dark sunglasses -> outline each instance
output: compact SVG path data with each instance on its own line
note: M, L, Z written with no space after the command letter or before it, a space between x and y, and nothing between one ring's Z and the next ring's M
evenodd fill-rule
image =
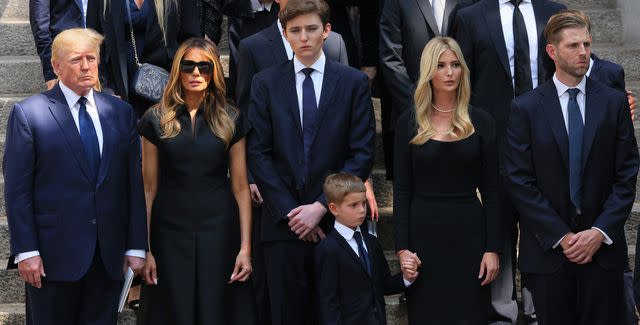
M213 63L209 61L204 61L196 62L189 60L182 60L180 63L180 71L184 73L193 73L194 69L197 67L201 75L202 74L210 74L213 70Z

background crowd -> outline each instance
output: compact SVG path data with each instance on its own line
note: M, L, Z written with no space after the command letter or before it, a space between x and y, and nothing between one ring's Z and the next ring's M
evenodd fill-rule
M142 278L138 324L386 324L383 295L404 291L410 324L515 324L518 316L515 287L516 261L520 269L525 320L530 324L637 324L636 306L623 226L634 202L639 160L632 122L636 99L625 87L623 67L591 54L591 23L587 15L548 0L49 0L30 0L30 20L48 91L17 103L9 118L3 168L13 262L26 282L27 312L30 324L115 324L123 262ZM392 276L379 244L362 221L377 218L378 210L370 178L374 159L375 121L371 96L380 97L383 147L387 180L393 180L394 240L402 274ZM138 91L139 63L151 64L168 72L167 85L158 101ZM229 75L225 79L218 49L225 15L229 26ZM59 172L72 165L74 173Z

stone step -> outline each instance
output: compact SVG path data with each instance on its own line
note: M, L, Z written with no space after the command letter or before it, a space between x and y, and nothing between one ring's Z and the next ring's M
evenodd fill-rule
M24 289L25 291L25 283L20 277L17 269L8 270L5 268L7 265L7 259L0 259L0 304L7 303L23 303L25 296Z
M29 19L29 9L28 2L24 0L0 0L0 19Z
M386 180L386 173L384 169L374 169L372 172L370 177L373 183L374 191L378 207L388 207L393 205L393 193L392 182Z
M25 318L25 308L23 303L10 303L6 304L0 304L0 325L24 325L26 321ZM123 312L119 314L118 321L118 325L135 325L135 316L134 312L130 309L126 308Z
M4 19L0 19L0 56L36 55L37 54L30 26L29 21L25 19L16 19L6 18Z
M621 44L623 40L623 27L620 9L585 9L584 12L590 17L591 23L591 29L593 40L595 44L603 42Z
M624 67L627 80L637 81L640 80L640 60L637 59L640 57L640 47L622 46L611 44L599 43L596 41L592 52L602 58L618 64Z
M6 266L6 262L2 262L9 258L10 254L9 235L9 231L7 218L4 214L0 218L0 269L4 269Z
M615 7L615 1L605 0L557 0L555 1L566 5L570 9L578 9L582 10L589 9L596 9L611 8Z
M42 70L39 58L35 56L0 56L0 81L0 94L26 94L37 93L45 90Z

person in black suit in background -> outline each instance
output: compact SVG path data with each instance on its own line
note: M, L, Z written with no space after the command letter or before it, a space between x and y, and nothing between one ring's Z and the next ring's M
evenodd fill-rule
M630 213L635 197L636 179L640 162L633 126L629 113L628 100L624 93L606 86L585 76L588 70L592 38L588 30L588 22L580 11L568 10L552 16L545 27L546 50L556 67L552 80L547 81L534 90L514 99L508 125L504 160L509 193L521 217L520 266L525 284L531 290L539 324L623 324L623 270L625 262L625 244L624 225Z
M55 86L57 79L51 64L51 45L56 35L67 29L81 27L96 29L98 17L98 0L29 0L29 16L31 28L37 50L42 66L44 78L47 90L51 89Z
M386 325L386 317L384 296L401 292L414 281L418 274L419 258L415 255L406 261L402 268L406 272L392 276L381 246L375 237L360 229L366 217L366 199L364 182L356 176L344 173L331 174L326 178L323 191L330 211L335 217L334 229L315 247L315 271L321 324Z
M451 33L459 43L471 72L472 104L487 110L495 118L499 153L504 146L504 134L511 101L515 97L534 88L549 78L554 68L545 51L546 42L542 32L546 23L550 16L567 7L548 0L513 0L517 6L507 0L483 0L476 4L460 10L453 19ZM514 293L516 245L517 241L517 215L506 193L501 189L501 198L505 238L504 248L501 257L502 272L492 285L492 310L491 320L500 324L515 323L518 313L518 309ZM525 291L524 298L525 310L529 309L530 301ZM505 168L500 160L501 176ZM520 26L518 31L514 30L515 22ZM501 188L503 181L499 181Z

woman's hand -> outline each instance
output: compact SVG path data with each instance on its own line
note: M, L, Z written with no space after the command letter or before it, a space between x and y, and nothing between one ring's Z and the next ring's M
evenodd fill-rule
M236 258L234 269L229 282L230 283L237 281L242 282L246 281L249 277L252 271L251 258L250 254L246 251L240 250Z
M412 252L408 250L402 250L398 252L399 261L401 266L401 270L406 280L413 281L417 277L418 273L418 269L421 265L421 260L418 258L417 254Z
M498 276L499 272L499 258L497 253L491 252L486 252L483 256L481 263L479 272L478 279L485 277L484 281L480 285L483 286L490 284Z
M146 253L146 258L144 267L142 273L142 275L147 285L157 285L158 279L157 275L157 271L155 259L151 252L150 251Z
M378 207L372 183L370 179L367 179L366 183L365 181L366 195L367 202L369 209L370 214L371 212L371 219L374 221L378 221L379 213Z

